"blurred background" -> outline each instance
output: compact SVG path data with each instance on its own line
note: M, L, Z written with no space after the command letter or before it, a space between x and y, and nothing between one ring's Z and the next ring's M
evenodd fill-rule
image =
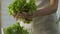
M1 15L2 14L1 18L2 16L2 28L8 27L7 26L12 24L16 22L16 21L13 17L8 15L8 4L11 3L12 0L2 0L2 6L1 4L2 8L1 11L2 11ZM57 18L59 18L60 14L60 0L59 1L59 3L57 13ZM57 33L60 33L60 23L58 23L58 30L59 32Z

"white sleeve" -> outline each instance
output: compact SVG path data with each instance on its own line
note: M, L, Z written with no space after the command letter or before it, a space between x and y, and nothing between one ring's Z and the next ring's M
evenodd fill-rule
M43 0L45 1L41 0L37 0L36 2L37 8L38 6L37 10L39 10L44 8L50 5L48 4L50 3L49 0Z

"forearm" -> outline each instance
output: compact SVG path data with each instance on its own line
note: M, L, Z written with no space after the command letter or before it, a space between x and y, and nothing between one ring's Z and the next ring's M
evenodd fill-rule
M39 16L44 16L49 15L55 13L57 9L52 10L48 11L50 10L45 10L41 9L43 10L38 10L34 15L34 17Z
M58 5L58 0L50 0L50 5L43 9L44 10L48 10L48 11L52 10L57 9Z
M41 10L43 10L51 12L53 10L57 9L58 5L58 0L50 0L50 5L47 7L43 9Z
M50 0L50 5L43 9L37 10L37 13L36 11L35 16L39 16L37 15L41 16L48 15L53 13L56 12L58 5L58 0Z

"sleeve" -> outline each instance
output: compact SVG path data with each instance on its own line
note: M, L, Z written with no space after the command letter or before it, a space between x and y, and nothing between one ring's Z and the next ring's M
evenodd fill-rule
M42 2L38 5L36 6L38 7L37 10L43 9L47 7L48 5L49 7L50 1L48 0L44 0L46 1L40 1ZM37 4L38 4L38 3L37 2Z

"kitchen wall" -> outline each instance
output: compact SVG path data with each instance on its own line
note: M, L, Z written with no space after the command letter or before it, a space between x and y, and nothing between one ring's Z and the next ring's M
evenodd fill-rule
M5 26L11 25L11 24L15 23L16 20L11 16L8 15L8 4L13 0L2 0L2 27L5 28Z

